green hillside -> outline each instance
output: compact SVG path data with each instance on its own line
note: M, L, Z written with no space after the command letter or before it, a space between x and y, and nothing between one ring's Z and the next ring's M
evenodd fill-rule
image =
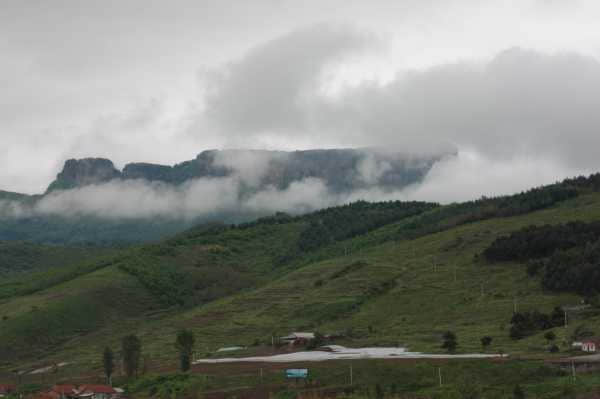
M40 245L24 242L6 242L0 241L0 277L7 278L26 273L37 272L64 267L69 267L74 265L81 264L83 260L115 252L114 250L102 248L71 247Z
M124 249L118 253L74 267L50 269L46 283L0 300L0 356L3 368L28 367L41 362L76 362L80 370L98 370L99 355L106 344L118 349L121 337L132 332L140 336L148 362L158 367L176 365L177 357L172 343L177 330L184 328L194 330L202 356L223 346L241 345L250 347L244 353L259 353L270 345L271 337L302 329L343 336L337 343L348 345L403 345L414 351L441 352L441 335L449 329L457 333L459 353L481 352L480 338L487 335L494 338L488 351L528 357L564 356L577 329L600 334L600 310L595 306L569 314L569 325L528 331L519 339L511 338L513 310L550 315L555 307L579 305L584 298L591 299L596 293L567 288L555 289L543 284L544 273L532 273L527 259L493 261L484 256L487 249L499 245L497 239L532 225L560 225L573 221L600 222L600 198L597 175L584 180L576 179L509 197L495 198L445 206L425 203L357 203L296 218L281 214L244 225L194 229L160 243ZM557 335L558 355L550 355L544 334L551 330ZM585 251L575 244L569 251Z

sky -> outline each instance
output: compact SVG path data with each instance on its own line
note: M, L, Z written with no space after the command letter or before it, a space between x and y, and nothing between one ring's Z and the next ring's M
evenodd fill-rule
M388 0L318 0L190 1L120 0L91 1L68 0L0 0L0 189L28 193L42 193L67 159L95 156L111 158L117 166L139 161L171 164L191 159L203 150L215 148L295 149L350 147L377 147L417 153L449 145L458 149L458 156L436 164L423 183L395 197L448 202L514 192L574 175L600 170L600 114L597 109L600 102L600 2L579 0ZM377 191L360 194L374 200L389 197ZM270 192L282 205L287 197ZM295 186L295 195L312 193Z

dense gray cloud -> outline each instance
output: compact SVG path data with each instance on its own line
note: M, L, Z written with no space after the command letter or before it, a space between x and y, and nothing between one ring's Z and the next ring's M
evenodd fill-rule
M449 141L461 147L472 148L487 156L509 160L524 157L544 159L549 158L574 168L587 169L600 167L595 149L600 145L600 116L596 111L600 98L600 63L593 59L572 54L545 55L519 49L512 49L501 53L486 65L457 64L437 67L423 72L403 75L385 87L364 86L350 91L332 106L333 111L322 114L326 124L336 126L341 114L345 124L340 126L340 138L350 133L360 143L368 131L370 137L387 144L399 146L412 144L423 146L436 141Z
M315 105L315 95L320 91L322 72L332 64L342 62L344 56L377 47L378 43L374 37L349 27L334 27L324 24L296 31L268 42L251 50L240 60L226 66L219 76L212 74L211 89L206 100L206 108L201 116L217 123L219 128L223 129L227 136L233 135L242 137L263 132L268 132L301 134L311 130L311 120Z
M600 145L600 115L596 110L600 100L600 64L593 58L568 53L551 55L516 48L504 51L485 64L464 63L444 65L422 71L401 74L386 85L366 83L343 91L334 98L324 97L315 83L321 70L317 68L302 69L301 79L268 78L271 74L261 74L263 64L266 71L282 66L272 62L272 54L278 54L300 42L298 35L268 45L267 49L257 51L236 65L216 96L218 100L211 103L207 117L216 116L224 135L243 133L247 139L260 142L276 131L278 136L292 140L298 135L325 134L330 139L347 146L366 146L375 144L390 148L422 151L442 143L452 143L461 148L471 148L489 157L510 160L524 157L554 160L574 169L586 170L600 167L595 149ZM312 40L317 31L311 31L308 40ZM319 36L328 36L319 30ZM325 61L316 64L323 67Z
M568 175L599 169L593 149L598 146L598 118L593 106L598 103L600 31L597 27L600 4L589 0L566 2L540 0L498 1L379 0L371 2L348 0L285 2L262 0L245 3L207 0L166 2L150 0L108 1L82 4L73 0L61 0L50 3L7 0L0 15L0 87L0 189L40 193L68 157L107 156L120 165L133 161L171 163L191 158L205 148L299 148L377 146L408 152L427 152L439 146L456 145L460 150L458 159L444 168L461 174L455 183L464 183L463 198L434 190L429 183L442 172L432 173L425 185L430 190L412 192L442 200L466 199L477 193L468 185L486 172L497 193L512 192ZM361 172L366 180L382 172L366 161ZM373 192L359 194L371 198L387 198L390 194ZM242 166L247 183L259 174ZM525 178L509 179L511 173Z

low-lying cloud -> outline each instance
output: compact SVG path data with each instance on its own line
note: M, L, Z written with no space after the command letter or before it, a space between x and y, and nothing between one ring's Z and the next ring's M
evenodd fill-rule
M212 219L229 215L240 217L272 214L277 211L298 214L345 202L349 195L333 194L321 179L309 178L293 182L285 189L279 189L273 186L245 195L240 195L248 185L238 176L232 177L195 179L178 186L142 180L114 180L110 182L50 193L34 203L24 203L8 200L0 201L0 217L9 218L20 218L46 216L58 216L70 218L91 217L113 220L159 218L177 220Z
M445 156L435 163L423 181L401 189L391 189L378 184L376 178L390 166L368 155L356 166L356 177L370 182L364 187L345 192L334 192L322 179L310 177L295 181L285 188L279 188L274 185L259 186L260 179L266 170L269 159L254 153L238 163L226 158L214 160L235 170L232 176L194 179L179 185L175 185L138 179L132 180L118 180L62 191L54 191L35 202L0 201L0 218L18 218L56 216L69 218L92 217L111 220L160 219L189 221L194 220L247 220L255 217L281 212L300 214L332 206L363 200L369 201L412 200L448 203L518 192L546 183L552 183L566 177L576 175L576 171L557 167L552 161L543 161L540 168L540 160L524 160L509 164L501 160L482 157L477 151L463 151L458 154ZM245 166L250 173L245 173Z
M318 151L303 153L237 150L205 152L189 163L189 168L206 170L207 177L199 177L177 184L121 176L112 180L65 190L53 190L43 196L25 201L0 201L0 217L19 218L43 216L58 216L70 218L91 217L116 220L125 219L147 219L158 218L174 220L240 220L280 212L299 214L364 198L400 199L406 196L399 189L427 172L435 161L454 154L450 151L434 154L421 155L393 154L384 150L365 149L326 152ZM69 163L67 176L88 173L89 167L81 167L74 161ZM85 182L84 175L80 175L80 181Z

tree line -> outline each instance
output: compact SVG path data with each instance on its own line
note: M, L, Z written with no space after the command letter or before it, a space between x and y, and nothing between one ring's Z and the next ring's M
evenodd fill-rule
M489 247L484 250L483 254L489 261L517 261L537 259L551 256L554 252L582 246L588 243L597 241L600 237L600 222L570 222L565 224L536 226L530 226L514 232L509 235L496 239Z
M438 204L412 201L408 202L395 201L375 203L369 203L365 201L358 201L347 205L331 208L316 212L306 217L308 225L301 233L298 240L298 249L302 252L308 252L336 241L340 241L362 235L388 224L429 211L439 206Z
M537 226L530 226L495 240L489 247L484 250L483 255L490 261L526 261L528 274L532 276L541 274L542 287L549 290L574 292L588 296L597 295L600 288L600 222L570 222L565 224Z

